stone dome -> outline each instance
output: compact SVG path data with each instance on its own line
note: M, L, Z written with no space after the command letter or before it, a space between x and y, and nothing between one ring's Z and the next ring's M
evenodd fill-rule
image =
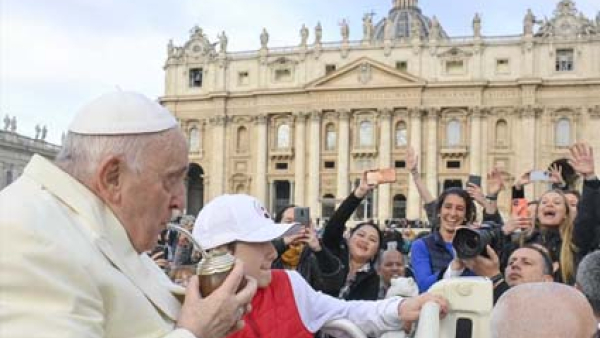
M380 21L375 27L374 36L374 41L383 41L385 34L385 25L386 19L392 23L392 29L390 35L392 40L408 39L412 38L414 20L418 20L420 37L425 40L429 39L431 28L432 28L433 20L422 14L421 10L418 6L418 0L394 0L394 6L389 12L388 16ZM444 39L449 38L447 34L438 22L439 30L439 39Z

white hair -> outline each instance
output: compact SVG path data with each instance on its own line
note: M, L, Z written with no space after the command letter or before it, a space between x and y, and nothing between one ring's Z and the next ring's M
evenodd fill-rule
M587 255L581 262L578 267L576 278L576 282L582 292L586 297L590 303L596 315L600 317L600 250Z
M86 181L90 179L102 161L109 156L121 156L129 168L138 174L144 165L147 156L144 153L145 148L153 141L164 137L171 129L155 133L124 135L86 135L69 132L64 140L63 147L57 155L55 159L56 164L66 172L78 179L82 181Z

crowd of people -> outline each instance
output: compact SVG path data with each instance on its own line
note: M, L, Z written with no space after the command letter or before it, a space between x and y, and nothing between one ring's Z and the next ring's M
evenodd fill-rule
M581 180L581 194L565 182L560 165L548 168L550 189L539 196L527 196L530 213L499 214L497 203L499 195L507 190L504 172L495 169L488 173L485 188L472 181L464 188L449 188L435 198L421 181L417 154L410 148L405 162L422 199L432 232L417 236L405 227L384 226L368 220L349 227L349 220L362 201L378 187L364 172L360 183L341 203L319 233L311 221L296 219L299 206L291 205L275 212L275 218L256 198L242 194L219 196L207 203L197 215L187 215L173 220L173 213L184 209L185 180L188 164L186 139L171 114L157 103L133 92L108 93L84 106L72 122L63 147L54 163L35 155L18 181L0 192L0 334L9 337L55 336L66 337L161 337L180 338L336 336L337 332L320 332L330 320L349 319L370 337L379 337L392 330L412 332L426 303L436 303L440 319L452 310L446 299L427 290L440 281L467 276L486 277L494 302L490 331L493 337L591 337L598 334L600 304L600 181L595 173L593 148L583 142L572 145L569 164ZM209 295L202 295L195 267L201 258L198 243L204 251L232 254L236 263L224 282ZM467 255L459 236L466 231L490 239L473 255ZM511 188L512 200L524 199L524 186L533 182L530 171L519 176ZM192 239L166 228L171 221L191 233Z

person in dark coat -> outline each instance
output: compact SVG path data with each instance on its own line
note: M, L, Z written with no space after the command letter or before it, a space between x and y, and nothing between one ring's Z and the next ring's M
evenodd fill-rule
M305 227L296 234L276 239L272 241L277 253L277 257L272 264L272 268L296 270L315 290L320 291L335 297L343 282L345 277L343 274L340 260L335 256L326 248L322 246L318 238L314 226ZM294 211L295 205L290 205L283 208L276 214L275 223L289 224L294 222Z

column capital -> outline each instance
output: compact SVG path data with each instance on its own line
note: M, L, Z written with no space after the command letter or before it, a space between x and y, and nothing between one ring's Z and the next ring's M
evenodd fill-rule
M422 114L421 109L420 107L412 107L408 108L409 117L414 118L420 118Z
M311 121L314 121L319 122L321 119L321 111L317 110L312 110L310 113L310 117Z
M542 111L544 109L539 106L527 105L528 106L523 106L518 108L518 112L520 113L521 118L534 118L539 115Z
M589 116L592 118L600 118L600 105L596 105L593 107L589 107L588 110Z
M343 109L337 109L336 112L340 120L349 120L352 114L350 110L345 108L341 108Z
M254 117L254 123L257 124L261 125L262 124L266 124L267 122L268 116L264 114L261 114Z
M306 112L302 111L298 111L298 112L293 113L294 118L299 122L303 122L308 118L310 114Z
M485 113L483 108L479 106L474 106L469 108L469 113L473 119L478 119L482 118Z
M390 108L385 107L385 108L378 109L378 114L380 118L385 119L385 118L389 119L392 115L392 109Z
M428 107L427 110L427 117L431 120L437 120L441 115L441 109L438 107Z
M224 126L228 120L227 116L219 115L218 116L214 116L210 118L209 119L209 123L214 126Z

